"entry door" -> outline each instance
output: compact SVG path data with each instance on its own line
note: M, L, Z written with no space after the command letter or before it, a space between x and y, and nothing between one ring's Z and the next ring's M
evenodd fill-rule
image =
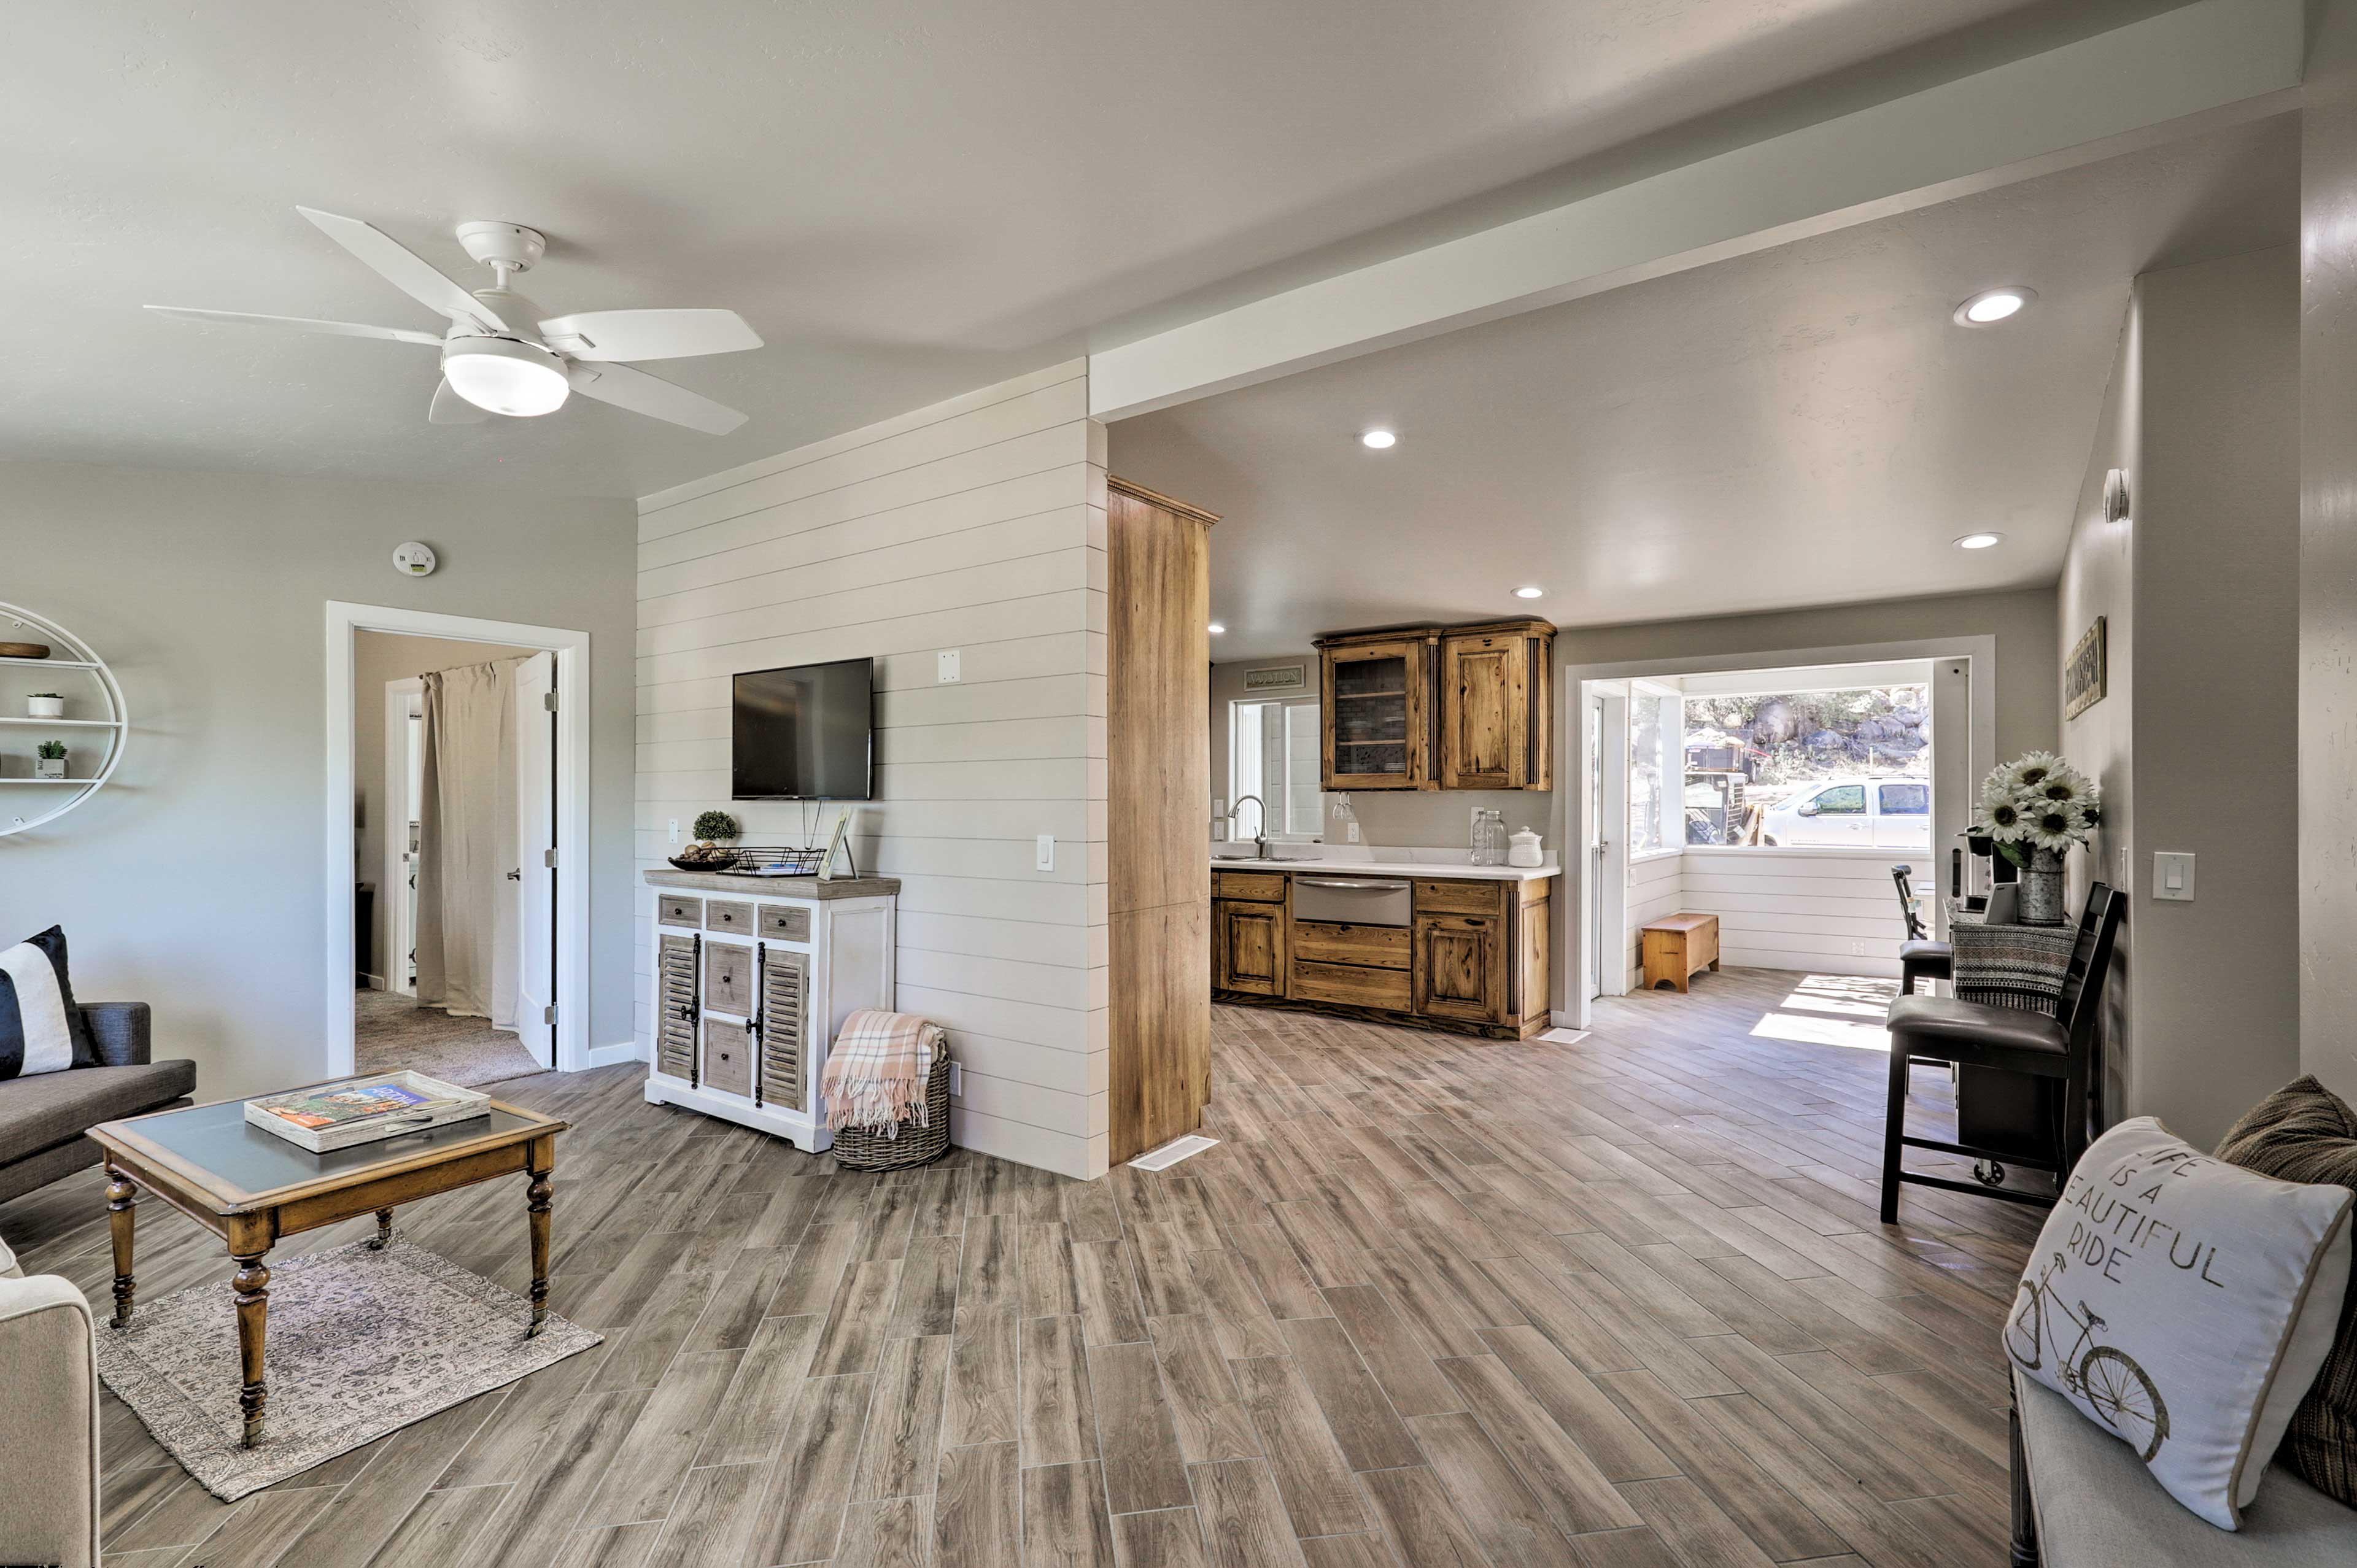
M544 650L522 661L515 685L518 709L517 737L521 961L519 965L517 1020L520 1040L544 1067L554 1067L554 939L557 867L553 865L556 842L554 655Z
M1606 704L1601 693L1588 697L1589 764L1586 819L1587 831L1586 891L1587 942L1586 972L1588 997L1601 996L1609 945L1607 940L1605 880L1608 848L1605 822L1605 734Z

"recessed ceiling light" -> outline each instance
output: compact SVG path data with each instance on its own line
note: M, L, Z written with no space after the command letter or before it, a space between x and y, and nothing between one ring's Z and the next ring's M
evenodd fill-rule
M1535 599L1543 596L1544 590L1534 585L1528 585L1516 588L1513 592L1516 597L1525 599Z
M1214 636L1223 634L1226 628L1222 623L1212 622L1208 627L1210 634Z
M1394 433L1386 429L1376 428L1364 431L1360 438L1363 446L1371 449L1381 450L1389 448L1395 445L1397 438Z
M1953 541L1955 547L1965 550L1981 550L1993 547L2000 543L2004 537L2002 533L1991 532L1982 532L1965 534Z
M2010 318L2021 311L2037 297L2034 290L2020 285L2008 285L1982 292L1963 302L1955 310L1953 318L1958 324L1970 327L1992 325Z

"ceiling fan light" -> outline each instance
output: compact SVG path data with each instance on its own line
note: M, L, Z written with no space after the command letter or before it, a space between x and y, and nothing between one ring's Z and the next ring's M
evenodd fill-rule
M442 361L444 374L453 391L470 403L494 413L517 417L539 416L554 412L565 404L570 390L561 360L547 349L514 339L482 337L456 339L445 346Z

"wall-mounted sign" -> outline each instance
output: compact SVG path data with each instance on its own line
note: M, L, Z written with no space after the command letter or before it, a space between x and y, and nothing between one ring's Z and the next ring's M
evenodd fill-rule
M2072 649L2064 668L2064 717L2075 717L2104 697L2106 691L2106 650L2105 618L2100 616Z
M1286 666L1256 668L1245 671L1244 690L1251 691L1298 690L1307 686L1306 665L1296 664Z

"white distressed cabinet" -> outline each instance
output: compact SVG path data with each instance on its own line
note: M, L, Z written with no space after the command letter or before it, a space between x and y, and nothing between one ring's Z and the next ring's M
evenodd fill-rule
M832 1144L819 1087L828 1048L848 1015L859 1009L893 1007L898 880L879 877L758 879L655 869L645 874L653 893L653 1058L643 1093L650 1103L679 1105L771 1133L811 1153Z

